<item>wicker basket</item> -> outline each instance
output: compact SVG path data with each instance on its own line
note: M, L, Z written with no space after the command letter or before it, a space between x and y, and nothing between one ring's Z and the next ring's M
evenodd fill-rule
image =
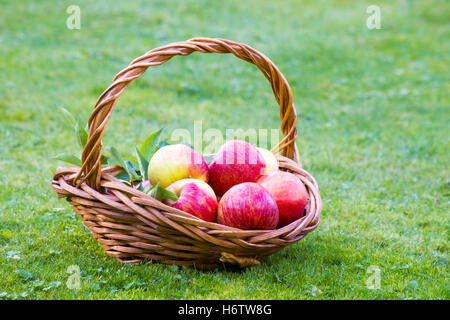
M187 41L173 43L150 51L133 61L130 65L115 76L112 83L99 98L89 119L89 136L82 153L82 167L59 167L56 171L51 185L60 197L65 197L108 254L122 262L137 262L149 260L156 262L208 269L227 263L245 267L259 264L260 260L301 239L316 228L319 222L322 204L317 184L312 176L302 168L295 141L297 134L296 124L297 116L292 100L291 90L285 78L273 63L265 56L249 46L223 39L195 38ZM114 177L122 170L116 166L101 166L102 140L108 122L118 98L132 81L144 73L148 67L160 65L177 55L186 56L196 51L207 53L229 53L258 67L270 83L276 99L280 106L281 128L285 138L271 151L282 154L278 156L280 169L293 173L306 185L309 195L305 216L282 228L273 230L242 230L215 223L207 222L182 211L170 207L142 192L128 186ZM109 189L113 194L105 193L104 188Z

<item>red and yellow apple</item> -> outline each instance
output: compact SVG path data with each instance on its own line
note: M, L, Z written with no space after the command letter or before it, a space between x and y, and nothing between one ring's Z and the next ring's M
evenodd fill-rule
M153 186L159 183L160 186L165 188L174 182L182 179L189 178L197 179L208 182L209 176L208 166L201 153L198 152L184 144L176 144L162 147L154 154L149 163L148 170L148 174L150 182Z
M221 196L232 187L243 182L256 182L257 179L261 174L265 167L264 159L258 150L250 144L241 140L232 140L223 144L215 156L209 167L210 178L209 183L217 195Z
M308 193L304 185L296 176L291 173L282 171L278 171L262 176L258 179L257 183L266 189L270 193L277 204L279 212L279 220L278 227L283 227L302 217L308 200Z
M261 186L256 183L246 182L234 186L225 193L219 202L217 215L219 223L236 228L247 230L268 230L273 229L277 226L279 218L279 214L277 205L270 193Z
M186 212L206 221L210 222L214 222L216 219L217 206L218 206L216 195L210 186L206 182L196 179L184 179L174 182L166 189L174 193L179 197L177 201L166 199L164 201L167 205Z
M263 158L265 163L265 168L262 172L262 174L268 174L272 172L276 171L279 169L278 165L278 161L275 156L272 152L266 149L261 147L257 147L258 152L259 151Z

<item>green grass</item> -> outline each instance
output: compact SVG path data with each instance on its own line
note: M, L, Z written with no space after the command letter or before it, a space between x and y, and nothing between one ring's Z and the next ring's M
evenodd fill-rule
M365 25L367 7L373 1L184 1L163 1L59 1L1 1L0 13L0 298L13 299L344 299L449 299L449 140L450 102L449 95L450 31L448 21L449 3L445 1L377 1L382 13L382 30L368 30ZM64 123L59 107L66 107L86 120L97 98L110 83L114 75L136 57L155 47L196 36L221 37L249 44L272 59L290 82L299 116L298 145L304 166L318 181L324 203L321 222L317 229L301 241L272 256L259 266L239 272L222 269L208 272L155 264L123 265L106 255L65 201L57 199L50 182L55 168L63 164L49 158L61 152L79 153L71 125ZM276 103L268 83L257 69L229 55L206 55L197 53L187 57L177 57L163 66L152 69L130 86L118 102L104 140L105 146L119 146L122 152L130 151L149 133L164 125L167 134L177 127L192 130L194 121L202 119L204 131L208 128L278 128L280 123ZM73 3L81 6L81 30L66 29L66 7ZM366 287L368 266L378 266L381 271L381 288L373 290ZM81 290L67 289L70 265L78 265L81 271Z

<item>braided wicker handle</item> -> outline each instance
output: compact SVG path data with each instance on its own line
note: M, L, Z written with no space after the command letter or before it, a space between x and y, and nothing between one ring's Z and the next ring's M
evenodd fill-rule
M102 141L109 118L119 97L132 81L144 73L149 67L161 65L176 55L186 56L196 51L204 53L231 53L237 57L253 64L259 68L270 83L276 99L280 107L281 128L284 138L271 151L276 152L281 151L282 155L292 159L296 158L299 165L301 165L299 156L295 141L297 134L296 124L297 116L295 108L292 102L292 93L288 83L285 78L275 65L265 56L249 46L224 39L196 38L187 41L173 43L150 51L135 60L126 68L117 74L110 85L99 98L89 119L89 133L87 142L82 153L82 166L75 180L78 186L84 181L94 189L100 190Z

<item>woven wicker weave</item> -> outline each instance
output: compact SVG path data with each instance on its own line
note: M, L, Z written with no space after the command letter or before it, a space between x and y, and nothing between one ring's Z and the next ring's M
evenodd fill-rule
M169 264L194 266L198 268L213 268L224 263L230 263L245 267L257 264L262 259L301 239L316 228L319 222L322 204L317 184L312 176L301 168L300 159L295 142L297 135L296 123L297 115L292 100L291 90L285 78L273 63L265 56L249 46L223 39L195 38L182 42L178 42L152 50L133 61L130 65L115 76L112 83L99 98L89 119L89 133L87 142L82 153L82 167L59 167L56 171L51 185L60 197L66 197L76 213L80 215L84 224L92 231L94 237L101 243L107 254L123 262L136 262L148 260ZM126 185L114 177L122 170L114 166L102 167L101 162L103 135L117 100L132 80L136 79L150 67L160 65L177 55L186 56L196 51L207 53L229 53L258 67L270 83L276 99L280 107L281 129L285 137L271 150L275 153L281 153L278 157L280 169L288 171L296 175L306 186L309 194L309 199L305 215L298 220L282 228L273 230L242 230L215 223L207 222L182 211L170 207L142 192ZM109 189L113 194L106 194L105 188Z

